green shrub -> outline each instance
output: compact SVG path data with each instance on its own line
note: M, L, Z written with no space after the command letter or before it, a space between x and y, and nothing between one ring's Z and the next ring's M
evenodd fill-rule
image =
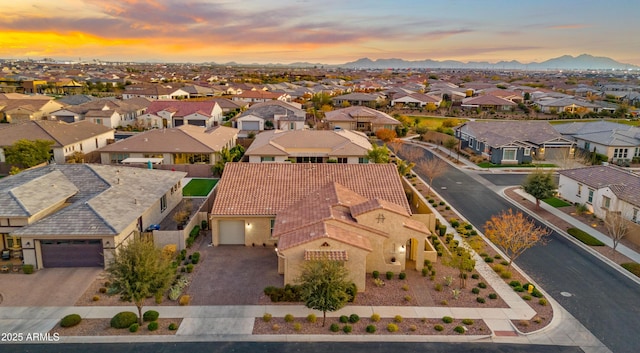
M366 326L366 332L369 333L375 333L376 331L376 326L374 325L370 325Z
M358 292L356 284L353 282L351 282L346 289L346 293L347 293L349 297L348 302L352 303L355 302L356 298Z
M497 264L492 267L495 272L499 274L504 270L504 267L502 265L498 264Z
M628 271L639 277L640 277L640 264L634 262L631 262L627 263L622 263L621 266Z
M380 274L379 271L374 271L373 270L372 275L374 279L378 279Z
M473 325L474 321L471 319L463 319L462 322L465 325L469 325L467 326Z
M509 286L514 287L521 287L521 283L519 281L515 280L510 282L509 281Z
M284 321L288 323L289 323L293 322L295 318L294 317L292 314L286 314L284 317Z
M340 326L338 324L334 323L330 325L330 331L333 332L338 332L340 330Z
M111 319L110 324L111 327L119 329L129 328L133 323L137 323L138 319L137 315L132 312L128 311L126 312L121 312L117 314Z
M375 313L371 315L371 321L375 322L379 322L381 318L379 314Z
M443 322L449 324L447 323L451 323L453 322L453 318L449 316L444 316L442 319Z
M480 289L476 287L472 288L471 292L474 294L478 294L480 293Z
M435 290L439 292L442 291L443 287L442 284L438 283L436 283L434 287Z
M454 228L457 228L460 224L458 220L454 219L450 219L449 221L450 225Z
M174 323L170 323L168 327L169 330L174 331L178 329L178 328L177 324Z
M187 248L191 248L193 244L195 241L196 240L192 237L188 237L186 240L186 244Z
M348 334L352 332L352 326L350 325L345 325L343 328L343 332Z
M486 283L482 282L479 282L477 286L482 289L488 288L487 287Z
M398 327L397 325L393 323L389 323L387 326L388 333L389 332L397 332L399 328Z
M501 273L500 272L500 277L504 279L510 279L512 277L512 273L509 271L505 271Z
M349 317L349 322L352 323L356 323L360 321L360 317L356 314L351 314Z
M149 331L156 331L159 327L159 325L157 321L153 321L148 324L148 326L147 326Z
M435 324L437 325L434 325L434 329L437 331L443 331L444 329L445 328L441 325L439 324Z
M78 325L81 321L82 320L79 314L70 314L64 317L63 317L60 323L61 328L62 327L72 327Z
M342 323L347 323L349 320L348 316L344 315L342 315L341 317L340 315L339 321Z
M296 321L293 325L293 327L294 331L298 332L301 331L302 327L301 323L297 322Z
M505 260L501 261L500 264L504 266L508 266L509 264L509 262Z
M454 329L454 331L460 334L464 334L466 330L465 331L464 327L460 326L456 326Z
M129 331L133 333L138 331L139 327L139 324L137 323L135 323L130 326L129 327Z
M427 267L423 267L421 271L423 277L426 277L429 273L429 269Z
M198 252L194 252L192 256L191 262L194 264L198 264L200 259L200 253Z
M263 314L263 318L262 316L264 322L268 322L271 321L272 317L272 314L268 313Z
M399 323L401 323L403 321L403 317L400 315L395 315L394 318L394 322Z
M388 271L387 273L386 271L386 276L387 280L391 280L393 278L394 274L392 271Z
M475 273L474 272L471 276L472 279L479 279L479 274Z
M484 260L486 263L493 263L493 261L494 261L492 257L485 257Z
M513 288L515 292L523 292L526 290L523 287L519 286Z
M497 254L493 256L495 257L493 258L498 259L502 259L501 255Z
M186 267L186 272L188 273L192 273L194 268L194 265L190 263L190 265L189 263Z
M589 234L577 228L568 228L567 233L571 235L580 241L587 245L592 246L604 246L605 244Z
M529 301L533 298L529 295L524 295L522 298L524 300Z
M193 239L197 238L200 232L200 227L201 226L197 225L190 231L189 236L190 237L195 238Z
M432 204L436 201L434 199L430 199L427 201L431 204Z
M312 313L312 314L307 315L306 320L307 322L311 323L315 323L317 322L317 318L315 314Z
M99 289L99 293L105 294L107 292L107 288L105 287L100 287Z
M93 301L99 301L100 299L101 298L97 295L94 295L92 298Z
M22 265L22 272L25 274L32 274L34 271L34 265L30 264L26 264Z
M399 275L399 279L402 280L406 279L406 273L404 272L400 272Z
M548 303L547 299L543 298L540 298L538 302L540 305L544 306L548 305Z
M485 298L483 297L477 297L476 300L477 302L482 304L486 302Z
M497 299L497 297L498 297L496 293L491 293L488 295L489 299Z
M155 321L159 318L159 314L157 311L153 310L147 310L143 315L143 321L147 322L151 321Z

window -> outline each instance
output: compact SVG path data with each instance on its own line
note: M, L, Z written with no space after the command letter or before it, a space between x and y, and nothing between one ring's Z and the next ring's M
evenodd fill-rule
M628 156L628 149L624 148L615 148L613 158L618 159L626 159Z
M633 209L632 220L633 222L638 223L638 214L639 210L635 208Z
M14 247L13 239L15 239L12 237L7 237L7 247L10 249ZM16 243L17 247L22 247L21 239L20 237L16 237Z
M503 149L503 160L514 161L516 160L516 155L517 149L513 148L507 148Z
M524 156L530 156L531 152L531 148L527 147L528 148L524 148Z
M275 219L271 219L270 222L270 234L273 234L273 231L275 223Z
M582 186L583 186L582 184L578 184L577 192L577 196L580 197L582 192Z
M593 189L589 189L588 196L587 204L588 203L590 203L590 205L593 201L594 190Z
M291 129L289 130L294 130L295 128L295 123L291 122L289 128Z
M167 200L166 195L163 195L160 200L161 213L162 212L164 212L166 210L167 206Z
M603 196L602 203L602 208L607 209L609 209L610 208L611 198L607 197L608 196Z
M475 139L471 138L469 140L469 147L471 148L475 148Z
M323 157L297 157L296 160L297 163L323 163Z
M636 147L634 153L634 157L640 157L640 147Z
M341 163L344 164L348 163L348 158L344 157L338 157L337 159L337 163Z
M121 163L123 159L129 158L129 154L127 153L112 153L111 156L111 163L114 164Z
M365 157L360 157L358 161L358 163L363 164L369 163L369 159Z
M590 150L590 142L585 141L584 144L584 149L588 151Z
M261 158L261 162L272 162L274 161L274 157L272 156L262 156Z

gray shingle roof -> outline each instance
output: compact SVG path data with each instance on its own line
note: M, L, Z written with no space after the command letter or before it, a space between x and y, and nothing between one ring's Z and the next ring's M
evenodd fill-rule
M609 187L615 193L617 197L639 207L640 205L640 175L631 172L614 166L590 166L590 167L562 170L558 172L559 174L595 189L599 189Z
M539 146L545 142L560 139L564 139L561 134L554 129L551 124L545 121L470 121L457 128L484 142L493 147L500 147L515 142L528 142Z

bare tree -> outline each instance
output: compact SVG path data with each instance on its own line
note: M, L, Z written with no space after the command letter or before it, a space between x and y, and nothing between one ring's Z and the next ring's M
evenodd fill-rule
M627 207L622 207L621 211L606 211L605 220L605 227L607 231L607 235L612 239L613 244L612 251L615 257L616 247L629 231L629 221L625 217Z
M416 166L414 169L423 174L429 179L428 192L430 192L433 180L443 175L446 170L446 164L443 160L435 156L433 156L416 162Z

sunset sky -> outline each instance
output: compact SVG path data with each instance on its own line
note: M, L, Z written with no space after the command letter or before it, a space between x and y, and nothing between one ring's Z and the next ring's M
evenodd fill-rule
M339 64L365 57L372 59L387 58L475 61L517 60L524 63L537 62L567 54L572 55L587 54L610 57L624 63L640 65L640 22L638 18L640 0L613 0L597 2L572 0L544 0L522 1L492 0L415 0L409 1L349 0L157 0L0 0L0 58L83 60L177 62L289 63L302 61L314 63Z

